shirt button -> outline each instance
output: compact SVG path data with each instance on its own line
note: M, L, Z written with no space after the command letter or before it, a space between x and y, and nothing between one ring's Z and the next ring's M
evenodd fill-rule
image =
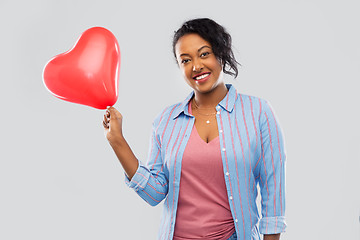
M216 109L219 110L220 108L220 106L217 106Z
M226 172L227 177L229 174L229 172Z
M235 222L238 222L238 219L235 219Z
M218 116L220 113L220 111L217 111Z
M218 131L221 133L224 131L221 129Z
M224 148L222 148L222 151L226 151L226 149Z
M229 197L231 201L233 198L232 196Z

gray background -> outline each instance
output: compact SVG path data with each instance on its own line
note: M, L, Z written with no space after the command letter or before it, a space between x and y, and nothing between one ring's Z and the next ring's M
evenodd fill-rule
M8 240L33 239L155 239L160 219L161 205L154 208L149 206L124 184L123 171L105 138L101 123L104 111L59 100L48 92L42 82L42 69L50 58L71 48L82 32L93 26L102 26L111 30L119 41L122 57L118 100L115 106L124 114L124 133L137 156L144 161L147 154L152 120L166 106L184 99L191 90L184 81L172 56L171 41L173 32L185 20L196 17L210 17L226 27L232 35L236 55L242 66L237 80L228 79L240 92L261 97L270 101L279 119L285 135L287 151L287 231L281 238L287 240L312 239L359 239L359 171L360 153L359 127L360 33L359 2L354 0L332 1L313 0L297 1L274 0L246 1L89 1L12 1L0 0L0 10L1 138L0 165L0 239Z

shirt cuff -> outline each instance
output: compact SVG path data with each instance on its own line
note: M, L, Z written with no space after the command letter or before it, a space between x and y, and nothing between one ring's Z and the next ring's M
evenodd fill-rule
M263 217L260 221L259 226L259 230L261 234L275 234L285 232L286 226L285 217L283 216L277 216L275 217Z
M125 173L125 182L127 186L137 191L140 189L144 189L147 183L150 176L150 173L144 165L139 161L138 168L131 180L128 177Z

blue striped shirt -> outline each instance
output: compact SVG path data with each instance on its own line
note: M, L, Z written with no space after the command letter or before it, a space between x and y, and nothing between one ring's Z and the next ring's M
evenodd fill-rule
M227 193L238 240L260 240L260 234L272 234L284 232L286 227L285 218L285 152L282 133L275 115L268 102L263 99L238 93L232 85L227 84L228 92L225 97L216 107L217 112L216 116L219 134L222 161ZM188 103L194 95L193 91L184 101L166 108L154 121L148 160L146 166L140 162L137 171L130 181L126 178L127 185L135 190L138 195L151 205L156 206L165 198L158 239L172 239L174 230L178 202L182 157L196 119L188 111ZM260 189L261 199L261 218L256 203L258 192L257 185Z

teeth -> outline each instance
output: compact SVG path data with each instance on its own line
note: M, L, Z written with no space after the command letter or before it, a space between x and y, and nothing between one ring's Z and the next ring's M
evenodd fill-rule
M208 76L209 76L209 74L206 74L199 76L194 79L199 80L200 80Z

